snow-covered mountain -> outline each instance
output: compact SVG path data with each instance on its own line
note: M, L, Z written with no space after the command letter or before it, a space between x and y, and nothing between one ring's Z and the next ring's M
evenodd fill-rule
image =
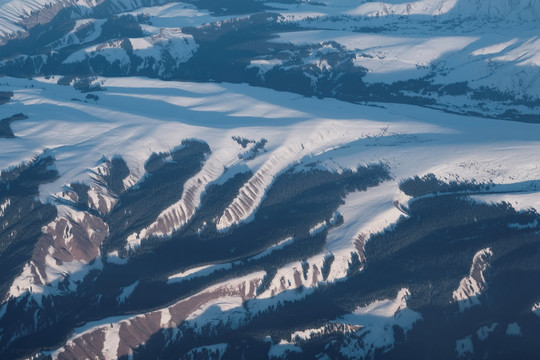
M98 5L66 7L58 16L46 16L47 24L24 29L24 36L3 46L4 57L0 62L0 73L27 76L61 74L66 75L147 76L170 80L223 81L255 85L320 97L331 97L354 102L376 101L407 103L444 109L453 112L521 121L537 121L540 101L538 34L539 3L535 1L487 1L427 0L408 3L343 1L271 3L229 0L220 8L208 3L150 3L104 1ZM3 14L16 14L5 3ZM235 12L236 8L245 9L240 15Z
M362 106L328 99L313 99L246 86L168 82L138 78L96 79L104 90L86 96L73 88L59 85L53 77L30 80L4 77L4 87L15 94L2 110L11 113L23 112L29 118L10 123L16 138L3 139L2 209L4 241L16 244L21 200L19 181L45 161L51 175L36 186L37 205L54 207L56 215L38 216L43 227L4 294L1 350L7 354L36 350L37 346L23 347L24 339L64 324L41 344L53 358L148 356L165 340L168 351L190 352L212 340L208 333L231 340L218 352L233 357L248 350L233 340L236 331L261 331L270 338L250 345L270 356L306 356L317 348L315 340L338 334L343 340L324 352L349 358L370 357L376 352L409 351L396 329L411 335L420 320L425 321L422 308L437 303L459 319L490 301L510 301L495 290L505 278L507 264L499 269L495 264L516 262L515 252L535 243L538 225L536 190L540 174L534 162L540 145L535 125L459 116L407 105ZM505 312L511 321L530 326L536 317L530 307L539 300L534 290ZM289 314L296 303L328 309L314 318L311 312L294 321L267 322L265 313ZM396 268L388 280L379 279L390 260ZM496 307L483 316L504 322ZM353 295L359 300L347 300L348 315L337 304ZM369 287L358 293L351 284L359 282ZM434 287L430 296L421 295L425 286ZM438 259L440 263L422 262L425 257ZM264 133L261 151L254 150ZM451 355L462 337L454 339ZM536 281L527 275L521 281Z
M372 1L325 1L324 4L336 7L348 7L346 14L374 17L393 15L401 16L408 15L421 15L442 17L444 21L453 18L460 18L467 19L471 21L503 21L507 22L520 21L537 21L540 14L540 7L537 2L528 0L491 0L493 1L479 0L464 1L456 0L430 0L412 1L410 2L397 0L384 2Z
M538 1L485 0L359 1L346 0L265 2L248 0L174 2L154 1L30 2L19 0L0 3L0 240L0 358L65 359L250 359L537 358L540 354L539 277L540 185L538 116L540 108L538 20L540 8Z

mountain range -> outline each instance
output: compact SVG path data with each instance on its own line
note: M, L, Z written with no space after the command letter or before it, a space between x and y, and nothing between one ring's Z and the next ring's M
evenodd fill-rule
M435 359L537 359L540 353L540 237L540 170L538 166L540 107L540 2L533 0L310 1L202 0L179 2L146 0L60 1L0 0L0 357L7 359Z

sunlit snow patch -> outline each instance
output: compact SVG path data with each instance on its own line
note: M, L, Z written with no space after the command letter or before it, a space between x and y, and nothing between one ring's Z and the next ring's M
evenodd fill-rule
M121 288L121 293L116 299L118 304L122 304L126 302L126 301L131 295L140 282L138 280L126 287Z
M354 312L343 316L317 329L308 329L292 333L290 337L292 343L309 340L313 337L338 332L344 334L344 344L340 350L341 355L347 358L354 359L365 358L373 355L378 348L387 351L394 347L394 325L402 328L405 333L412 329L413 325L423 317L419 313L407 308L407 300L411 293L406 289L401 289L394 300L379 300L365 306L357 308Z
M299 347L285 340L281 340L280 342L276 344L272 344L268 353L268 357L271 359L274 358L286 358L289 353L301 353L302 349Z

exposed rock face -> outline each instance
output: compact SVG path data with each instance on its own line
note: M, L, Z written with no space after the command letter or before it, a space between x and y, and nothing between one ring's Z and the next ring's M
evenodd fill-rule
M239 223L248 219L260 202L267 188L271 183L274 177L283 167L283 158L286 156L281 154L271 158L240 190L238 195L221 216L217 225L218 230L226 230L231 226Z
M178 230L188 222L192 218L200 204L201 198L207 186L220 178L223 174L226 167L233 165L237 162L236 152L232 152L232 159L231 156L231 151L225 151L217 152L210 155L200 172L186 182L181 199L160 213L156 220L136 234L132 234L127 239L136 239L139 241L146 239L151 236L155 236L159 237L170 236L173 232Z
M469 276L466 277L461 280L459 288L454 291L453 298L458 304L461 312L473 306L480 305L479 296L486 287L486 282L484 276L485 271L489 265L489 261L493 254L490 248L486 248L481 250L475 254L472 263Z
M42 229L43 233L37 242L31 260L26 264L24 272L11 286L9 296L18 297L28 291L35 292L38 298L50 292L54 293L59 292L59 285L70 275L74 277L70 281L70 288L73 292L90 268L100 267L100 247L109 234L109 227L101 217L109 212L117 201L115 195L106 185L106 179L110 172L111 162L105 162L90 171L90 177L95 183L84 190L84 194L79 194L71 188L56 196L64 205L57 205L58 217ZM97 210L98 214L91 214L92 210Z
M60 281L64 280L67 274L81 272L87 272L83 269L98 259L100 255L100 246L109 233L107 224L101 219L86 212L71 209L66 206L60 206L61 215L43 229L43 234L38 240L31 260L20 277L16 279L10 290L10 296L17 297L29 290L37 291L42 288L41 292L45 292L48 287L54 292ZM75 286L73 280L70 286ZM79 274L78 279L82 280Z
M241 309L243 303L255 297L256 290L260 283L263 274L259 273L232 282L216 285L209 289L178 302L168 307L144 314L128 317L119 321L114 319L101 321L102 325L98 325L72 337L64 347L53 353L54 359L77 359L91 354L108 359L113 359L130 354L153 335L163 329L178 327L191 316L194 321L201 317L201 325L206 325L207 320L204 319L204 312L194 317L192 315L209 304L219 304L220 299L239 298L238 305ZM227 315L224 313L218 316L218 320L226 324L235 321L231 319L227 319ZM240 317L239 322L246 321Z

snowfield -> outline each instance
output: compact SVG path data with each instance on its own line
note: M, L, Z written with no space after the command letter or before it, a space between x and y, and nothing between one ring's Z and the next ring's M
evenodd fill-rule
M524 0L513 1L509 0L424 0L407 2L359 1L340 1L328 0L316 3L308 2L292 5L273 4L283 17L283 22L298 24L306 30L278 34L272 41L294 44L323 44L331 41L336 42L355 54L354 64L368 69L364 80L369 83L404 81L427 77L436 84L467 82L470 88L481 91L482 87L493 87L504 93L508 92L521 99L531 96L540 97L539 56L540 52L538 24L540 17L540 2ZM464 106L471 106L474 102L461 96L454 96L451 102L441 98L437 100L462 111ZM270 59L258 65L263 73L278 59ZM502 105L494 103L482 105L486 108Z

